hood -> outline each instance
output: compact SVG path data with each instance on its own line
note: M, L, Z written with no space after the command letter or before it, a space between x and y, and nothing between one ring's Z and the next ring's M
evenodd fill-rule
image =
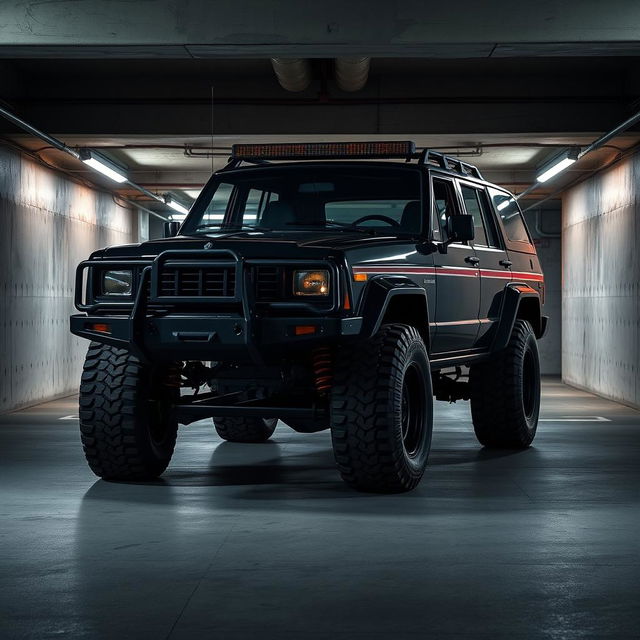
M374 236L358 232L278 231L243 231L232 233L211 233L152 240L138 244L123 245L106 248L94 253L92 257L112 258L119 257L154 257L163 251L172 250L188 250L221 249L229 249L247 258L292 258L319 257L347 249L407 242L405 237L402 241L396 235Z

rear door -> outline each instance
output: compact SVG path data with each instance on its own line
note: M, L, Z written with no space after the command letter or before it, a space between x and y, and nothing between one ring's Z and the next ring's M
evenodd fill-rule
M434 253L436 282L435 333L433 339L432 352L442 354L471 349L476 342L479 326L478 316L480 300L480 275L476 253L472 245L453 243L449 245L446 253ZM432 179L432 201L434 225L434 239L446 240L447 219L454 215L460 215L461 209L453 179L434 175Z
M476 347L487 347L492 335L489 330L499 321L504 285L511 280L511 265L503 240L500 235L485 188L475 183L459 180L458 185L462 201L467 214L474 217L475 237L472 243L479 261L478 266L480 270L480 291L479 330L477 336Z

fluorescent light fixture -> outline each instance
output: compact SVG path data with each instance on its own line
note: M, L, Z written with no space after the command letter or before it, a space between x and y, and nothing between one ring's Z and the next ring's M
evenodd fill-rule
M536 178L538 182L543 183L547 181L577 161L579 152L579 148L573 148L555 157L552 161L542 166L539 173Z
M128 181L123 168L122 168L102 155L90 149L80 149L79 151L80 159L87 165L118 183L122 183Z
M170 217L171 220L174 221L182 222L186 218L186 214L171 214Z
M513 198L507 198L497 206L497 211L501 211L505 209L516 200Z
M179 213L184 215L188 214L189 210L187 207L178 201L170 194L165 194L164 199L165 203L170 207Z

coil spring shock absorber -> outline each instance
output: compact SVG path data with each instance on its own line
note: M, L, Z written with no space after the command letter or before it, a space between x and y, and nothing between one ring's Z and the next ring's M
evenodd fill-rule
M326 346L318 347L312 352L312 358L314 381L316 390L319 394L324 395L331 389L333 378L333 364L331 350Z

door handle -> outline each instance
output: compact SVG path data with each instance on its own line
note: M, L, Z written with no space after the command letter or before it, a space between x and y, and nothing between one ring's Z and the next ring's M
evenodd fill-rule
M479 264L480 260L478 257L474 256L468 256L463 260L468 263L475 266L475 265Z
M502 266L506 268L508 268L512 266L512 262L509 260L500 260L499 263Z

